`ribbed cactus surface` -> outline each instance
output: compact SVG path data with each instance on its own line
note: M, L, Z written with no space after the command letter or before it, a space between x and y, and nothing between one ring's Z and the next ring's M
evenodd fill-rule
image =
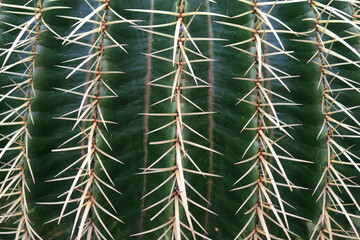
M360 100L359 1L355 0L266 0L1 0L0 8L0 239L44 240L83 239L176 239L255 239L360 239Z

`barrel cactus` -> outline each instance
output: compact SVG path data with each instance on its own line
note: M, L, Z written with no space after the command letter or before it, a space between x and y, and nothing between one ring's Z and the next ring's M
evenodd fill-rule
M0 239L88 239L360 239L360 101L359 2L355 0L275 0L76 0L0 0Z

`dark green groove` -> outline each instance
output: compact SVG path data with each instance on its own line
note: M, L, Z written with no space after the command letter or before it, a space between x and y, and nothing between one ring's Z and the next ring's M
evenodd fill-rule
M45 31L40 36L37 49L37 56L35 65L34 82L36 97L32 102L32 108L35 124L29 127L32 138L30 143L31 149L30 155L36 178L36 186L30 185L33 189L28 199L32 207L31 216L35 224L35 228L44 239L62 239L70 234L72 223L71 217L65 218L58 226L56 222L49 224L43 224L59 216L61 210L61 206L51 206L36 204L39 202L45 202L58 201L57 196L66 191L68 183L58 182L47 183L46 181L51 179L59 172L71 163L75 159L79 158L80 152L56 153L51 152L53 149L57 149L60 144L72 136L71 130L73 123L69 121L55 120L55 118L77 107L80 97L70 98L65 94L53 88L71 89L84 81L86 74L76 74L72 81L64 81L67 72L55 66L60 64L64 61L73 58L86 51L86 48L82 48L70 46L63 46L60 41L55 39L53 34L49 31ZM72 15L77 12L83 13L84 9L81 4L70 1L63 1L61 5L72 7L72 10L56 10L56 12L46 12L44 18L46 22L54 31L63 33L63 35L70 33L69 29L73 21L67 20L60 21L56 15Z
M301 237L298 239L310 239L312 228L316 223L318 214L320 213L320 205L315 203L317 196L312 194L317 182L321 176L324 163L326 162L326 146L324 141L325 137L316 138L321 128L323 121L323 116L321 110L322 88L318 88L318 82L320 78L320 70L314 62L306 63L314 54L316 47L310 44L306 44L297 42L291 39L297 39L314 40L314 37L301 36L297 37L292 36L288 39L281 35L287 50L294 51L293 56L299 59L299 62L288 57L271 57L270 60L274 60L274 64L277 68L281 66L283 70L298 76L285 82L292 92L288 93L278 82L272 81L272 89L282 94L287 94L295 103L302 104L298 106L280 107L278 109L280 116L288 120L287 122L301 124L303 125L295 127L291 133L295 140L281 141L284 147L296 158L303 159L314 163L315 164L299 163L295 163L284 161L284 166L295 185L308 188L308 191L295 189L291 194L287 194L283 193L285 200L291 203L296 209L291 209L290 213L299 212L301 216L311 220L311 222L301 221L293 219L293 231ZM275 8L273 14L281 20L290 19L289 23L289 27L298 32L306 32L313 28L313 22L304 22L300 27L296 22L302 19L314 17L312 10L307 3L297 3L287 8L285 12ZM275 132L275 136L279 136L279 132ZM297 171L301 166L302 172ZM276 42L275 38L269 41ZM314 61L319 61L316 57Z

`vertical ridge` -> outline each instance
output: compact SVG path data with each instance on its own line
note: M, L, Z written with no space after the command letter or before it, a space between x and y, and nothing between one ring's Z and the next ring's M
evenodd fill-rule
M214 80L215 82L214 73L214 62L210 60L209 65L209 72L208 76L209 80L209 89L208 108L208 112L214 112ZM214 136L213 132L214 128L214 121L213 116L211 113L209 116L209 127L208 134L209 148L214 150ZM207 208L210 208L210 204L212 199L212 193L211 195L213 184L213 179L214 178L210 177L207 184L207 202L208 200ZM213 163L213 152L209 152L209 164L208 173L212 174L214 172ZM209 38L212 39L214 38L212 27L211 16L208 16L208 26ZM213 49L214 44L211 39L209 42L209 58L212 59L214 58L214 54ZM207 229L209 228L208 224L209 220L209 214L210 213L206 212L204 225ZM207 0L206 5L207 12L211 12L209 0L208 2Z
M149 115L150 109L150 100L151 90L150 83L152 75L151 71L152 69L152 60L151 56L147 56L147 74L145 80L146 87L145 88L145 105L144 114L145 112L144 121L144 159L143 168L146 168L148 161L148 148L149 138L147 133L149 132ZM140 209L141 213L140 217L139 232L144 232L144 221L146 213L143 209L145 209L145 199L142 199ZM148 47L147 54L151 54L152 50L153 35L151 31L148 34ZM146 195L146 186L147 174L143 175L142 188L142 196ZM150 25L153 25L153 20L154 16L152 12L150 15L150 22L149 20ZM154 0L151 0L150 5L150 10L154 10ZM138 238L143 240L143 234ZM149 29L152 31L152 28Z

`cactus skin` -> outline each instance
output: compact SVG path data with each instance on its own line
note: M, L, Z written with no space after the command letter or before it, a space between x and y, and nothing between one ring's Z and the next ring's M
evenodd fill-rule
M0 49L0 239L268 239L360 239L360 177L359 47L359 7L356 1L255 1L165 0L97 1L1 0L0 5Z

